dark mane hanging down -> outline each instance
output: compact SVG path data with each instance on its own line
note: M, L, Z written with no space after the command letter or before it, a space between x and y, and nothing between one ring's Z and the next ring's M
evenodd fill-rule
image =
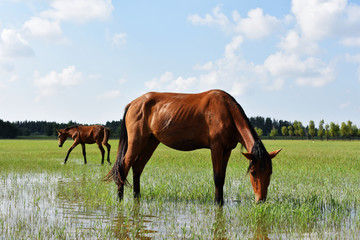
M269 164L270 169L272 170L272 162L261 140L259 139L257 140L256 140L253 146L251 153L253 155L254 159L251 161L250 162L247 172L248 173L253 165L255 165L257 161L260 161L260 169L265 169L267 164Z
M247 116L242 108L238 103L231 95L227 93L228 95L236 105L241 114L244 118L251 132L251 133L255 140L255 142L252 148L251 152L254 158L250 163L248 168L247 173L248 174L252 166L256 164L258 160L259 162L260 160L260 168L263 169L265 168L267 164L270 164L270 169L272 169L272 164L271 160L268 156L268 154L263 144L255 130Z
M260 140L258 136L249 119L246 115L244 111L240 105L235 99L235 98L226 92L225 92L231 99L237 107L241 114L244 118L245 119L248 126L251 132L251 133L255 140Z

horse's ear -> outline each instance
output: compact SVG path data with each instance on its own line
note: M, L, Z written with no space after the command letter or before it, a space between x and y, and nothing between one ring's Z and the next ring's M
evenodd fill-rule
M252 156L254 156L250 153L242 153L248 160L252 161Z
M271 159L275 157L282 149L283 148L281 148L277 150L269 153L269 155Z

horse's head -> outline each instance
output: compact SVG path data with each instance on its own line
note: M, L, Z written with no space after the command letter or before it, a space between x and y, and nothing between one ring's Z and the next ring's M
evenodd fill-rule
M266 201L267 194L267 190L270 183L270 179L272 172L272 164L271 159L275 157L282 149L276 150L268 154L261 142L261 144L254 144L254 146L251 153L242 153L250 162L248 170L250 173L250 180L253 187L254 192L255 196L255 200L257 203Z
M59 141L58 143L59 147L62 147L63 143L66 141L67 135L66 135L64 130L62 128L61 130L57 130L58 134Z

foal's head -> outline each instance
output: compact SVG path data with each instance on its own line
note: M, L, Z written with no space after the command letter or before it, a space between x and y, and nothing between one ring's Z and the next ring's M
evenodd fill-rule
M67 137L66 131L63 129L59 130L57 130L58 134L59 141L58 143L59 147L62 147L63 143L66 141Z
M272 172L272 163L271 159L275 157L281 150L281 149L268 153L260 140L255 142L255 143L252 149L251 153L242 153L246 158L250 160L249 168L248 169L248 174L250 171L250 179L255 195L255 202L265 202L267 195L267 190L270 183L270 179Z

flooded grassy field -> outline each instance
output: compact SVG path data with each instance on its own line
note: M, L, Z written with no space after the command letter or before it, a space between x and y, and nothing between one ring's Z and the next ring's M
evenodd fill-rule
M239 146L233 151L228 167L224 191L225 205L221 208L213 204L214 187L209 149L190 152L179 152L160 145L145 169L141 179L142 195L140 200L133 200L132 188L125 188L124 202L118 203L116 196L116 188L114 184L107 184L101 181L112 166L100 165L100 153L96 145L87 145L88 164L84 165L80 147L74 149L66 165L61 164L72 141L66 142L63 148L58 148L56 140L0 140L0 239L163 239L360 239L360 193L359 188L360 166L360 141L263 141L269 151L282 147L283 151L273 160L273 173L266 204L254 204L254 194L246 172L248 163L241 155ZM109 142L113 147L110 159L114 162L118 141L113 140ZM129 180L133 179L130 173Z

